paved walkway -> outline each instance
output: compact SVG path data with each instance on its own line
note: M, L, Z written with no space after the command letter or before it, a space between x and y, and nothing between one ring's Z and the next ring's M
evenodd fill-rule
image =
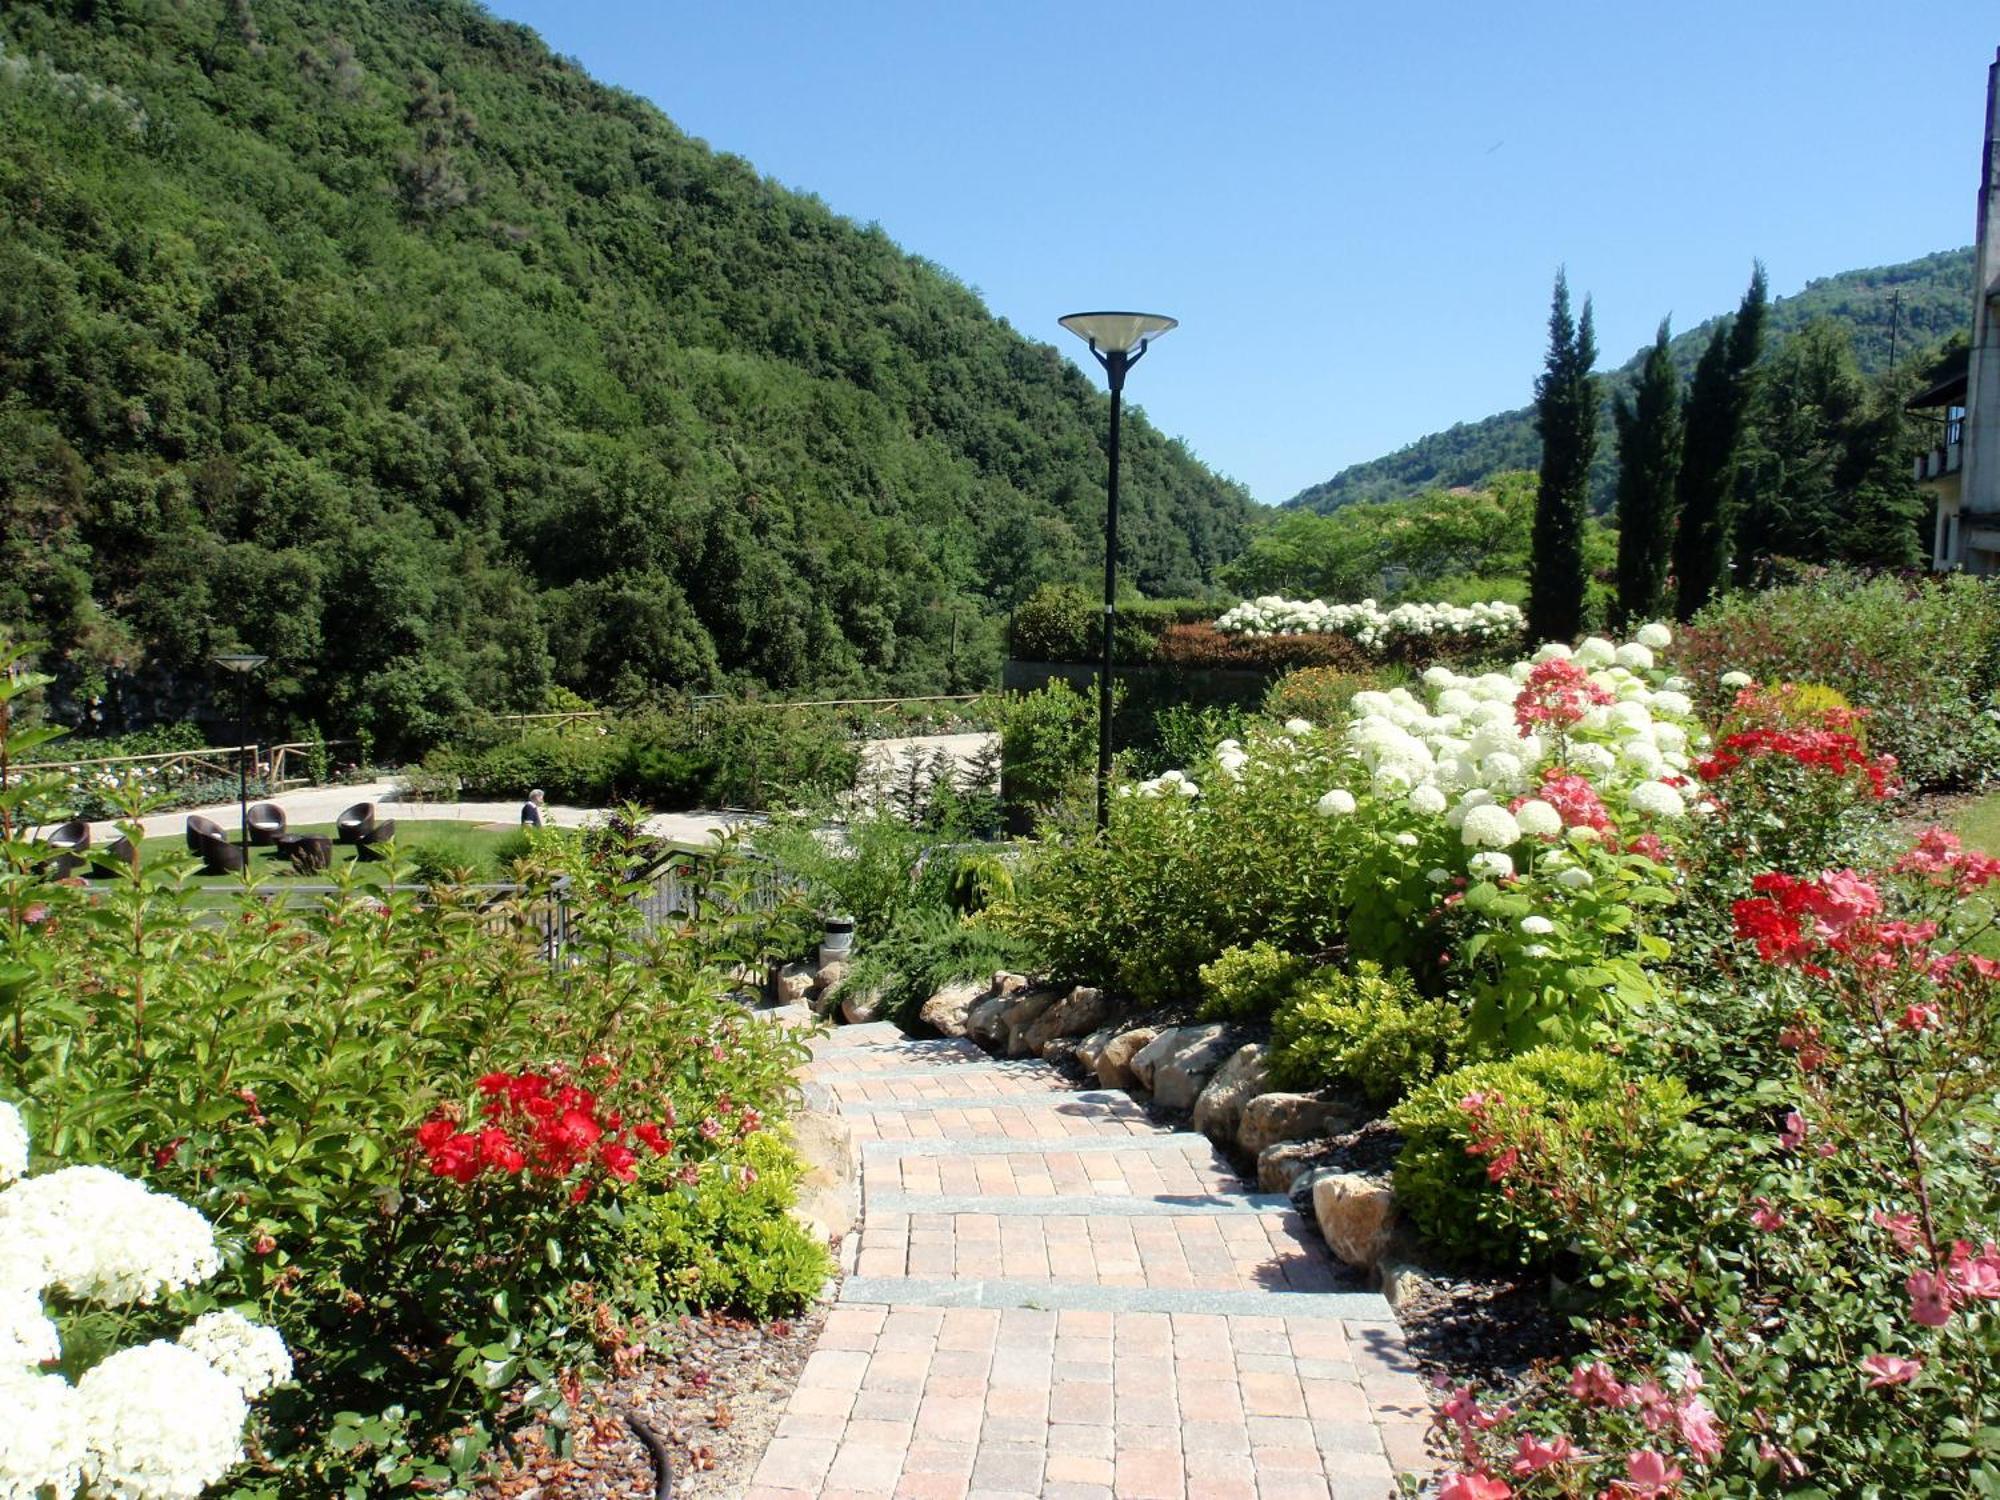
M439 820L518 825L521 801L401 801L398 781L385 779L361 784L300 789L270 798L284 808L289 822L295 825L330 824L346 807L369 800L385 806L385 814L401 821ZM997 736L984 732L869 741L864 748L864 774L876 778L892 778L912 755L946 755L963 770L997 742ZM707 845L728 829L757 821L755 815L700 812L651 814L644 823L645 832L692 848ZM151 815L140 820L146 838L181 834L190 815L203 815L234 831L240 823L239 802L230 802ZM544 806L544 823L558 827L580 827L604 817L604 809L551 805ZM93 842L107 844L118 836L112 821L93 824Z
M1377 1293L1346 1290L1324 1247L1284 1197L1252 1193L1202 1135L1160 1127L1126 1094L1073 1090L1047 1063L995 1061L967 1040L912 1040L888 1023L844 1027L818 1042L805 1073L810 1100L847 1118L859 1151L863 1220L846 1245L848 1277L747 1496L757 1500L1384 1500L1397 1468L1420 1466L1430 1407L1387 1303Z

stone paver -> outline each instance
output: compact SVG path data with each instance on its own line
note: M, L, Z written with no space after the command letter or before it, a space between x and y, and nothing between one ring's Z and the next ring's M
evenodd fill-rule
M1128 1096L1069 1088L1046 1064L994 1062L967 1042L912 1042L887 1026L846 1027L819 1042L805 1073L817 1104L842 1112L855 1132L861 1166L863 1220L844 1248L849 1275L748 1493L749 1500L1186 1500L1385 1500L1398 1468L1421 1467L1430 1406L1385 1301L1350 1284L1285 1198L1254 1193L1204 1137L1159 1125Z

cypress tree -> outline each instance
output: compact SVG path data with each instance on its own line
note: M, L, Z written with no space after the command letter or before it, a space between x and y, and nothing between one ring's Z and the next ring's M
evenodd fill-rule
M1669 354L1670 325L1663 319L1642 370L1634 399L1619 394L1613 412L1619 445L1616 515L1619 529L1617 568L1617 615L1620 623L1653 619L1660 612L1669 560L1676 498L1675 485L1682 460L1681 380Z
M1550 343L1544 372L1536 384L1536 426L1542 442L1542 460L1532 530L1527 627L1534 641L1570 641L1582 628L1587 579L1583 551L1589 473L1596 448L1599 413L1598 383L1590 373L1596 357L1591 304L1586 297L1580 320L1572 320L1565 272L1558 270L1549 321Z
M1678 518L1673 551L1677 618L1687 621L1709 600L1725 576L1734 524L1733 503L1735 471L1752 390L1752 372L1761 349L1768 285L1760 262L1733 320L1718 327L1698 364L1688 398L1684 428L1683 460L1677 483Z

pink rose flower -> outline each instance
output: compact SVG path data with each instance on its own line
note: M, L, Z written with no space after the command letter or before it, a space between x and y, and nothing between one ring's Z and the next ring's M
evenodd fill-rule
M1530 1433L1523 1432L1517 1436L1517 1455L1511 1466L1512 1472L1521 1476L1531 1475L1556 1464L1568 1461L1574 1454L1568 1437L1559 1435L1552 1441L1545 1441Z
M1704 1462L1711 1462L1721 1454L1724 1445L1722 1435L1717 1425L1716 1413L1699 1397L1689 1397L1681 1402L1676 1413L1678 1428L1682 1437L1695 1457Z
M1760 1195L1755 1199L1755 1206L1748 1217L1755 1227L1766 1232L1776 1231L1786 1223L1783 1214L1773 1206L1768 1197Z
M1683 1476L1682 1470L1658 1453L1651 1450L1640 1450L1628 1455L1626 1461L1627 1477L1626 1484L1632 1495L1646 1500L1667 1494L1679 1484Z
M1861 1368L1871 1377L1868 1383L1871 1389L1882 1389L1909 1382L1922 1370L1922 1361L1878 1353L1864 1357L1859 1363Z
M1787 1151L1797 1151L1804 1143L1808 1134L1808 1126L1800 1112L1795 1109L1788 1113L1779 1140L1780 1147Z
M1915 1214L1909 1212L1892 1214L1884 1210L1877 1210L1872 1217L1874 1224L1890 1232L1900 1250L1907 1252L1913 1250L1917 1243L1918 1222Z
M1936 1275L1929 1271L1917 1271L1908 1276L1906 1284L1912 1305L1911 1316L1917 1323L1930 1327L1945 1327L1950 1321L1954 1300L1952 1290L1946 1278Z
M1571 1394L1583 1402L1615 1408L1620 1408L1630 1405L1633 1399L1629 1390L1617 1380L1604 1362L1598 1361L1585 1366L1579 1366L1573 1373L1569 1386Z
M1513 1493L1512 1488L1503 1480L1496 1477L1462 1473L1449 1473L1443 1476L1438 1493L1438 1500L1508 1500Z

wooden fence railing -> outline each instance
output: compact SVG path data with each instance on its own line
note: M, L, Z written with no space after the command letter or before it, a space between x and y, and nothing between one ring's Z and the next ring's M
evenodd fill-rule
M250 756L252 776L263 778L272 790L308 780L302 773L305 759L316 748L313 742L289 742L276 745L209 746L182 750L122 756L63 758L14 763L12 771L23 774L59 773L88 776L100 772L119 776L151 770L164 778L188 780L203 774L220 779L235 779L243 757ZM331 750L356 744L353 739L323 741L324 749Z

